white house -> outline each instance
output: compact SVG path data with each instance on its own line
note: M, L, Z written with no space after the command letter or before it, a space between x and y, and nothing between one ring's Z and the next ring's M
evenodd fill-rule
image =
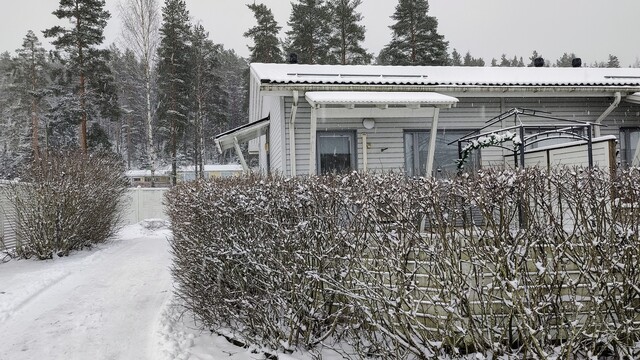
M527 131L551 133L558 127L557 118L564 119L564 123L592 124L594 138L611 134L619 139L619 161L623 164L637 163L640 135L640 68L539 68L383 66L343 66L251 63L250 82L250 118L248 124L216 136L216 144L220 150L239 148L239 143L251 141L250 150L259 153L261 171L291 176L349 170L368 171L402 171L410 175L434 174L454 170L459 151L457 140L474 131L489 132L514 125L512 117L495 118L515 108L540 115L529 120ZM500 147L489 147L477 152L470 163L481 166L503 164L510 151ZM532 142L526 150L559 142L558 137L552 136L548 141Z

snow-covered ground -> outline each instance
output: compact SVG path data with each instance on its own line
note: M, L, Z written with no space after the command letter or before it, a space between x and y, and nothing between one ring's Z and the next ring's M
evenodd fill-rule
M169 269L171 260L167 238L172 235L167 228L148 230L149 221L123 228L116 240L87 251L77 252L68 257L45 261L23 260L0 264L0 359L14 360L29 359L181 359L204 360L229 359L235 360L264 359L264 355L232 345L223 338L198 331L189 314L183 314L172 294L173 288Z

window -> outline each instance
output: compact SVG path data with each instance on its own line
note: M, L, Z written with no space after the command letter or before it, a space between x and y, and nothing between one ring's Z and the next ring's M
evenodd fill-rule
M439 177L457 173L457 165L456 161L459 157L458 150L458 145L456 140L468 134L472 130L448 130L439 130L436 139L434 162L433 166L434 176ZM404 136L405 171L408 176L425 176L428 150L429 144L430 131L419 130L417 131L405 131ZM465 166L466 171L479 168L480 164L480 151L473 151Z
M640 138L640 128L620 128L620 160L621 166L625 167L629 167L633 162L633 158L635 154L637 145Z
M335 173L344 173L352 171L356 169L356 157L355 132L344 131L340 132L317 132L317 173L321 175Z

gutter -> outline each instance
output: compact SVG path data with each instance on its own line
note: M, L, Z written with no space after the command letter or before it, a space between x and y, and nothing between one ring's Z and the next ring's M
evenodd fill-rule
M262 92L277 92L289 95L293 89L303 93L309 91L369 91L392 92L438 92L457 97L500 97L510 93L534 97L558 97L599 96L606 97L611 96L612 92L619 92L623 94L640 92L640 85L628 86L608 86L604 85L586 86L502 86L490 85L486 86L478 85L382 85L360 84L335 84L263 83L259 86Z
M611 112L617 108L620 103L621 99L621 93L618 91L614 93L614 101L610 105L598 118L595 122L596 126L593 128L595 128L594 135L596 137L600 137L601 135L600 126L602 122Z

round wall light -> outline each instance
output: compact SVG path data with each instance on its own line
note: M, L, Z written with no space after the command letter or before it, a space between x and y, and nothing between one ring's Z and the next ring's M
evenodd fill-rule
M364 118L362 122L363 126L365 129L370 130L374 128L375 126L375 120L371 118Z

